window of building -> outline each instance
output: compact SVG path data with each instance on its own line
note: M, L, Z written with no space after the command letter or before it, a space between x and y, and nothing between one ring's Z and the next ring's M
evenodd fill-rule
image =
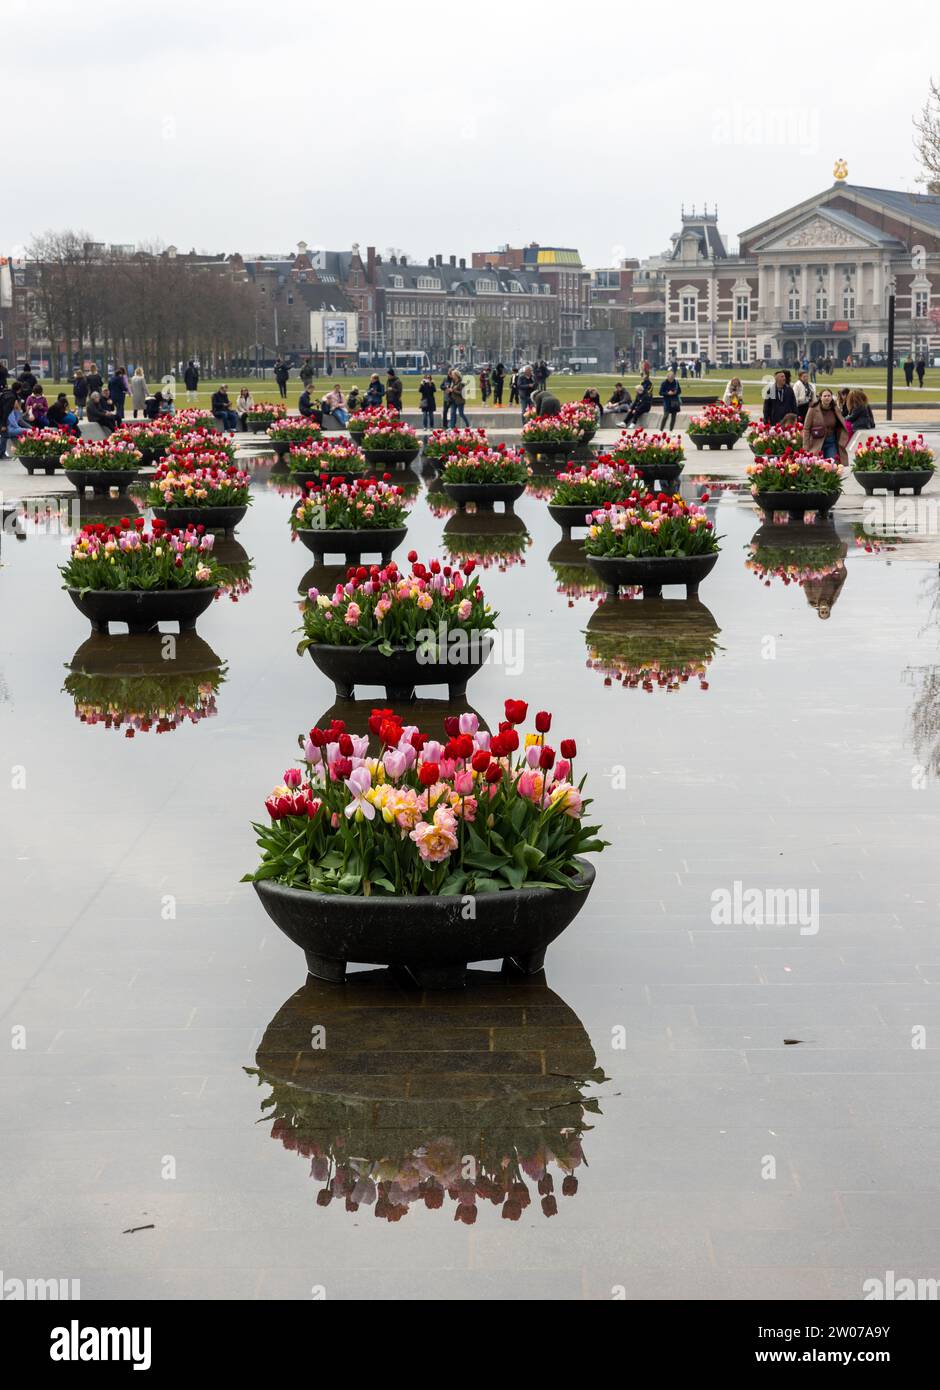
M916 288L913 293L913 315L918 318L923 318L928 315L930 308L930 293L929 289L923 288Z
M421 290L435 290L440 289L441 283L436 277L424 276L419 276L417 282L417 288Z
M827 319L828 315L828 294L825 288L817 286L814 303L815 307L815 317L817 321L822 321Z
M846 320L852 320L855 316L856 303L854 286L846 285L843 290L842 297L842 317Z
M697 317L697 294L694 292L682 292L680 299L680 317L682 322L695 322Z
M399 275L391 276L391 283L394 288L401 289L404 287L404 281L403 277Z
M740 322L749 320L750 296L748 292L739 292L735 294L734 303L734 316L736 321Z
M790 288L788 295L788 318L792 321L799 321L801 314L801 306L800 293L797 288Z

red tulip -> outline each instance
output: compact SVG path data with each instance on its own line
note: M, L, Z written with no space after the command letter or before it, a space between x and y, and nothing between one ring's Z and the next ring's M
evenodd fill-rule
M535 721L536 730L540 733L545 734L550 730L552 719L551 713L545 711L541 711L536 714Z
M540 768L547 771L554 765L555 757L555 751L545 744L540 751L539 764Z
M562 739L560 746L561 755L566 759L571 760L577 755L577 747L575 739Z
M528 707L527 703L519 700L507 699L505 702L506 719L512 724L518 724L523 722L527 718Z
M484 749L479 749L473 755L471 761L471 765L474 770L481 773L486 771L490 763L490 752Z
M439 780L439 764L435 762L423 762L418 771L418 778L421 785L425 787L430 787Z

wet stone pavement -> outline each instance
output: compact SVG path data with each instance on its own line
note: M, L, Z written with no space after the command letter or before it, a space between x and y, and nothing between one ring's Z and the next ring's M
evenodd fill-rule
M80 1278L83 1298L435 1298L860 1298L864 1279L940 1274L940 1049L937 820L940 761L940 618L936 534L919 522L902 535L860 544L861 495L848 489L830 527L763 526L741 482L747 453L688 458L684 495L706 492L724 549L698 600L602 602L576 544L564 543L535 484L509 521L454 516L419 463L407 544L423 556L485 552L484 590L517 640L518 672L488 664L470 684L468 704L493 725L508 695L554 711L556 729L574 734L609 846L586 910L549 950L544 977L508 978L481 967L461 994L409 991L380 970L359 969L342 988L305 980L302 954L275 929L240 876L256 862L250 822L293 754L295 737L335 704L332 686L296 648L297 599L311 556L288 538L289 493L258 465L252 507L228 552L236 586L201 619L174 688L150 691L163 729L127 733L102 716L141 650L95 640L59 585L64 537L35 516L0 552L0 727L5 765L0 1010L11 1045L0 1050L3 1266L6 1275ZM794 890L799 909L786 926L761 920L769 889Z

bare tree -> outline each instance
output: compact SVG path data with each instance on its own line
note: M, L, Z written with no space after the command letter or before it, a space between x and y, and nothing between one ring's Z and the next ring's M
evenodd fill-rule
M931 79L929 95L919 115L913 119L916 133L915 144L922 171L919 181L926 184L928 191L933 194L940 194L940 83Z

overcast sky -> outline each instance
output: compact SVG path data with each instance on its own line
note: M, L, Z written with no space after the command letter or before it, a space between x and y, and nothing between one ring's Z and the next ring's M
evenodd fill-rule
M181 249L284 253L302 239L312 246L397 248L421 259L532 241L577 246L588 265L661 251L679 224L680 204L718 204L721 229L733 239L741 230L831 185L834 158L847 159L850 182L918 191L911 122L940 66L938 7L915 1L895 10L864 0L843 11L795 6L772 8L682 0L637 8L613 0L451 5L361 3L330 6L311 0L89 4L66 0L5 0L2 100L9 166L0 203L0 254L14 252L43 230L71 226L109 243L173 242Z

